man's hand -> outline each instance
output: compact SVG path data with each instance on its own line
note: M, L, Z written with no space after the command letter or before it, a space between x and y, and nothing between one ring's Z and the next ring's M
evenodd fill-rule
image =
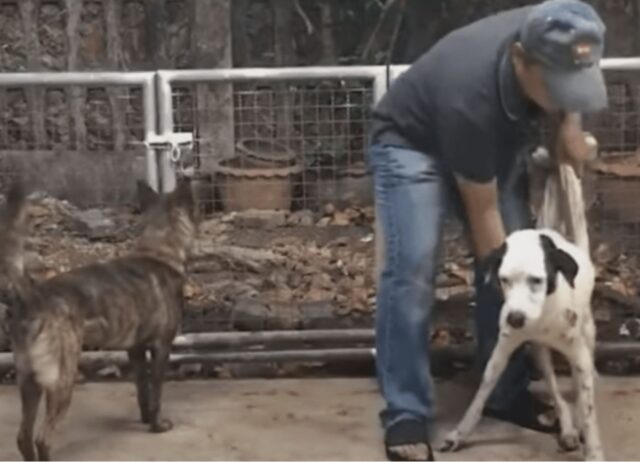
M489 183L480 183L472 182L460 177L456 176L458 186L467 215L471 231L474 250L477 259L482 259L503 243L506 237L498 203L498 192L495 180Z
M555 144L554 155L559 163L567 163L573 166L578 176L581 176L583 169L585 163L593 158L597 150L597 142L592 135L583 131L581 116L579 113L565 113L555 120Z

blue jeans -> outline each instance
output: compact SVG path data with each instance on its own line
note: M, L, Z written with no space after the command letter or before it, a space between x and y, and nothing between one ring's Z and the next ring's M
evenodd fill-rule
M451 174L445 171L438 159L425 153L392 146L373 145L370 149L368 159L374 180L376 212L382 228L385 251L377 289L376 337L376 366L379 386L387 407L379 414L385 428L402 419L417 419L429 427L433 416L433 387L430 371L429 348L429 334L435 295L435 278L439 263L443 226L449 212L453 211L460 215L466 225L460 198ZM507 232L532 225L528 207L528 188L524 164L518 156L513 156L513 164L506 167L498 178L501 211ZM490 356L498 336L498 322L501 305L500 294L490 285L484 284L482 276L476 270L475 281L476 298L475 323L478 346L477 357L480 367L484 367ZM487 404L491 409L500 410L508 408L520 393L529 386L529 364L522 349L515 353Z

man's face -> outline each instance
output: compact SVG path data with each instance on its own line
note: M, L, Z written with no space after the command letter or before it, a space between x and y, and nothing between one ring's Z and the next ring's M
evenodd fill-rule
M526 96L546 112L550 113L559 111L550 96L545 84L541 65L527 57L519 42L512 45L511 54L513 65L520 85Z

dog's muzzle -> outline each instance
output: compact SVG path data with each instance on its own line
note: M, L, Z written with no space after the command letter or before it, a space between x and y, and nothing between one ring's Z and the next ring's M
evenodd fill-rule
M516 329L520 329L524 326L526 318L523 312L517 311L513 311L508 314L506 320L507 324L512 327Z

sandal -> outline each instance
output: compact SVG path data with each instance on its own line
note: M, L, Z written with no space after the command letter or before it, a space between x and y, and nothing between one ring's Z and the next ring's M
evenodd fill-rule
M385 449L388 460L393 461L420 460L434 461L435 460L432 448L430 444L425 424L413 419L407 419L399 421L388 428L385 434ZM411 459L403 457L399 452L393 449L400 446L416 445L425 444L428 452L426 459Z

